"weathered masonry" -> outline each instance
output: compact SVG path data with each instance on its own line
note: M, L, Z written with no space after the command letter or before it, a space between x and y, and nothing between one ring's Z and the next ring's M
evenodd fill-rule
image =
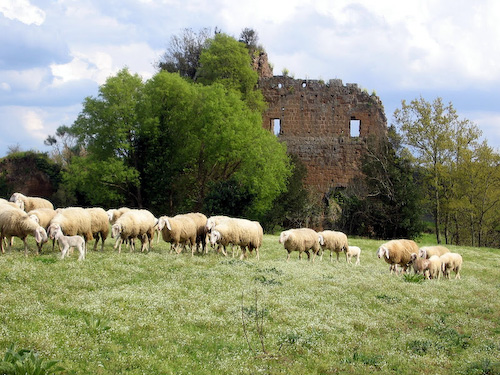
M387 133L387 122L382 103L376 95L371 95L361 89L355 84L344 84L337 78L326 83L316 80L303 80L280 76L259 79L259 86L269 106L263 117L263 126L277 135L281 141L286 142L289 153L297 155L307 167L308 175L306 183L314 189L323 194L336 187L347 187L354 178L361 176L361 161L368 137L385 137Z

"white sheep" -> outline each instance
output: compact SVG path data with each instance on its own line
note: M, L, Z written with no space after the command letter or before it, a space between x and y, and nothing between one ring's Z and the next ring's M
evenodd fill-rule
M430 262L428 259L419 257L417 253L412 253L410 259L410 263L409 261L408 266L412 266L415 274L422 274L427 279L431 278L430 277L430 271L429 273Z
M440 257L441 263L441 269L444 278L450 278L450 271L455 271L455 279L460 279L460 271L462 267L463 260L461 255L457 253L450 253L445 254Z
M60 226L56 224L53 231L51 233L51 238L57 241L61 249L61 259L64 259L67 253L70 248L75 247L78 249L80 254L78 260L80 261L85 259L85 255L86 251L85 241L83 237L78 235L70 236L65 236L62 231Z
M135 238L139 238L141 242L141 253L145 250L148 244L148 249L151 249L151 241L153 237L155 228L158 222L155 216L149 211L145 209L132 209L120 216L112 227L112 237L116 239L120 238L119 247L119 253L121 253L121 246L123 241L130 241L130 250L135 251L135 246L134 242Z
M319 238L319 242L321 246L321 254L320 258L322 261L323 253L326 249L330 251L330 261L333 261L332 255L334 251L337 255L337 263L339 260L339 254L342 252L346 252L348 248L348 243L347 236L343 232L328 230L324 230L326 231L318 232ZM347 259L347 253L346 255L346 261ZM314 260L315 254L313 260Z
M96 251L99 240L101 240L101 252L104 248L104 243L109 233L109 220L107 212L103 209L99 207L93 207L85 209L90 213L91 217L91 230L94 238L96 239L93 250Z
M189 216L180 214L173 217L163 216L159 218L157 228L162 234L163 240L171 244L171 250L175 250L179 254L186 245L190 246L192 255L193 257L196 246L196 240L198 231L198 227L194 220Z
M221 215L215 215L217 216L212 216L207 219L206 227L206 231L208 235L209 235L212 229L217 225L221 224L226 221L228 221L232 219L232 217ZM225 247L218 243L217 248L217 252L222 252L224 256L227 256L227 253ZM230 244L232 251L232 256L234 259L235 251L235 245Z
M441 266L442 263L439 255L433 255L428 259L429 261L429 275L431 279L435 279L439 280L440 276Z
M313 254L317 254L320 250L319 236L317 232L312 229L306 228L299 228L297 229L292 229L281 232L279 240L279 243L284 245L284 247L287 251L287 261L289 261L291 252L294 251L298 251L300 261L302 258L302 254L304 251L307 255L309 260L311 259L309 251L313 250Z
M82 235L84 238L86 243L94 239L92 231L92 217L89 211L80 207L70 207L62 209L56 209L57 213L50 222L48 233L50 235L52 231L56 231L56 224L61 227L61 229L65 235L71 236L76 235Z
M418 253L419 257L428 259L432 256L435 255L440 256L450 252L451 251L447 248L443 246L439 245L435 246L428 246L420 248Z
M12 243L10 240L13 236L18 237L23 241L25 254L27 257L28 251L28 245L26 241L28 235L34 236L37 244L47 241L47 234L44 228L29 217L27 213L20 209L16 208L9 209L0 210L0 244L2 253L5 253L3 239L6 238L9 244L9 251Z
M406 272L409 263L411 259L411 254L415 253L416 255L418 252L418 246L413 240L401 239L396 240L392 240L381 245L377 251L378 258L382 258L390 265L390 269L391 275L394 270L397 274L397 266L400 265L403 269L402 273Z
M355 265L359 265L360 263L360 258L361 250L359 247L355 246L348 246L347 252L346 253L347 261L348 263L352 263L352 257L356 257L356 260Z
M118 209L110 209L106 211L111 226L115 224L116 220L123 215L124 212L130 211L130 208L124 207L122 207ZM114 247L115 251L122 242L121 238L119 236L115 241Z
M50 208L54 209L53 204L48 200L44 198L36 197L29 197L24 195L20 193L13 193L9 200L18 204L21 209L27 212L35 209L42 208Z
M41 226L45 228L48 232L50 222L57 213L56 210L49 208L40 208L38 209L32 210L28 212L28 215ZM43 246L43 242L38 245L38 251L40 252ZM55 240L53 241L52 251L54 248L54 244Z
M207 218L204 214L196 212L198 213L188 213L183 215L191 218L195 223L197 228L196 245L197 251L200 246L203 254L208 252L207 246L206 248L207 242L207 232L206 226L207 222Z
M240 246L242 253L239 259L243 259L247 257L246 251L252 252L255 248L256 252L256 259L260 260L259 249L262 245L263 237L263 231L262 227L258 221L252 221L247 219L235 218L231 218L230 220L226 220L213 227L209 235L211 245L221 244L225 248L229 245ZM225 249L224 252L226 254Z

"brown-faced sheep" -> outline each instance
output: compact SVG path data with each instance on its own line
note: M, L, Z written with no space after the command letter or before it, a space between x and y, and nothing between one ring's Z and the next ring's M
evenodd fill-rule
M390 265L390 269L391 275L394 270L397 274L397 266L400 265L403 269L403 273L405 272L411 259L411 254L415 253L416 255L418 252L418 246L413 240L401 239L396 240L392 240L381 245L378 250L377 253L378 258L382 258Z
M311 259L309 251L313 251L313 254L317 254L320 250L319 236L317 232L312 229L306 228L300 228L296 229L292 229L281 232L280 236L279 243L283 244L288 253L287 258L288 262L292 251L299 251L299 259L302 259L302 254L304 251L307 255L309 260Z
M28 245L26 241L28 235L34 236L37 243L39 243L47 241L47 235L45 229L28 216L28 214L22 210L17 208L10 209L7 209L0 211L0 244L2 253L5 253L3 239L6 238L9 243L9 249L10 251L11 238L15 236L20 238L23 242L25 255L27 256L28 252Z
M339 260L339 254L342 252L346 252L348 248L348 240L346 235L342 232L329 230L324 230L326 231L318 232L319 238L319 242L321 246L321 254L320 258L322 261L323 253L324 251L329 250L330 252L330 261L333 261L332 255L334 251L337 256L337 263ZM346 255L346 261L347 259L347 253ZM313 260L314 260L315 254Z
M48 200L44 198L36 197L29 197L24 195L20 193L13 193L9 200L18 204L21 209L27 212L35 209L42 208L50 208L54 209L53 204Z
M429 273L430 261L427 259L419 257L416 253L412 253L410 259L410 263L409 261L408 266L412 266L415 274L420 274L424 275L426 279L430 279Z
M451 251L447 248L443 246L439 245L435 246L428 246L420 248L418 253L419 257L427 259L434 255L440 256L450 252Z
M455 279L460 279L460 271L462 267L463 260L461 255L457 253L450 253L445 254L440 257L441 263L441 269L444 278L450 278L450 272L453 271L455 272Z

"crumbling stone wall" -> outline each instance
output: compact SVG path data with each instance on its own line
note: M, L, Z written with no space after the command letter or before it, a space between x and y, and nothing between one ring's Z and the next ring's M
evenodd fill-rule
M270 131L275 132L281 141L286 142L289 152L298 156L308 169L307 183L310 187L323 194L327 193L331 188L348 186L352 180L361 176L361 160L366 147L367 140L370 136L379 137L387 137L387 122L382 103L376 95L371 95L361 89L355 84L343 84L341 80L335 79L326 83L316 80L304 80L281 76L260 77L259 86L269 106L263 117L263 126ZM350 135L352 129L355 135Z

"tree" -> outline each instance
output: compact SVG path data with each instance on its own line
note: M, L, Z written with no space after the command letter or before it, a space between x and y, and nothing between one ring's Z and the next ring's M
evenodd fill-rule
M94 204L106 204L109 197L103 192L99 195L96 190L103 189L112 190L113 201L126 202L139 207L143 205L137 174L139 163L139 155L137 154L138 136L142 125L137 108L139 103L143 100L143 81L137 74L133 75L125 67L114 76L107 79L106 83L99 88L98 96L85 98L82 110L71 127L57 129L75 138L75 148L82 150L78 156L74 156L65 175L65 181L88 200Z
M458 120L458 116L451 103L445 107L441 98L436 98L432 104L421 98L410 101L410 105L403 99L401 109L397 109L394 113L394 119L403 134L404 141L414 153L418 164L427 170L428 176L427 184L430 188L429 199L432 209L432 214L434 218L436 239L438 243L441 243L440 227L442 223L441 198L446 172L446 165L450 163L454 125Z
M210 85L216 83L222 84L228 90L232 90L241 94L241 98L252 111L262 112L266 106L261 92L256 87L258 80L258 73L252 69L251 62L251 58L245 44L234 39L226 34L220 33L209 41L208 45L203 51L200 57L200 67L197 81L205 85Z
M210 28L203 28L197 33L186 27L180 35L175 35L171 37L169 45L161 60L157 65L160 70L164 70L173 73L177 72L182 77L195 80L200 64L200 57L201 53L206 46L207 42L212 34Z

